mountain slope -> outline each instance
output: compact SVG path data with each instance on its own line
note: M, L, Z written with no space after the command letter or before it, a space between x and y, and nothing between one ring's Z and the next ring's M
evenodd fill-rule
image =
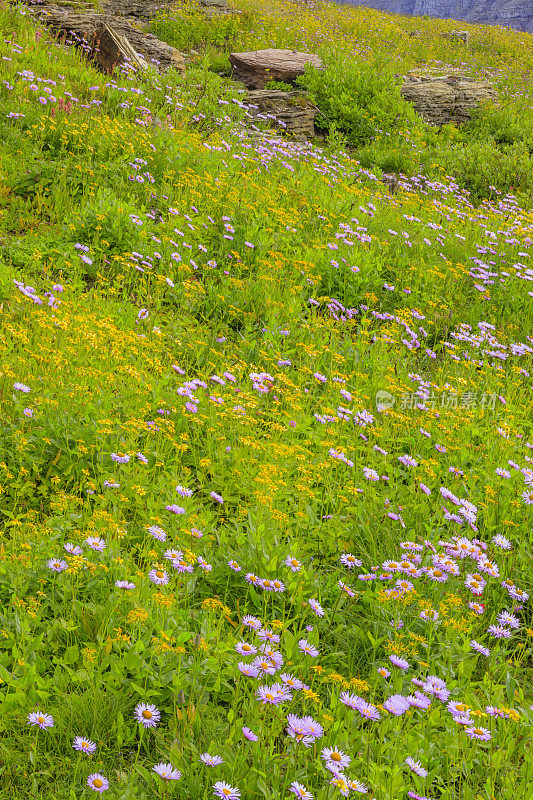
M368 0L362 2L352 0L351 5L361 5L391 13L420 16L425 15L446 19L450 18L473 23L479 23L509 27L528 32L533 32L533 2L526 0L463 0Z

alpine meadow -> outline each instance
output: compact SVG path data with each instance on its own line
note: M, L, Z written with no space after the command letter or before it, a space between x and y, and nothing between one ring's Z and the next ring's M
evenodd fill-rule
M61 0L58 7L0 0L0 800L327 800L533 800L533 123L533 35L505 28L401 16L319 0L190 0L150 8L139 0L110 0L100 5ZM63 17L111 16L168 60L147 57L142 68L125 59L106 70L96 60L94 39L57 32ZM235 58L272 52L297 51L310 59L294 80L266 71L266 87L253 91L239 75ZM312 125L312 135L295 135L292 117ZM259 109L260 96L290 111ZM438 91L438 121L427 92Z

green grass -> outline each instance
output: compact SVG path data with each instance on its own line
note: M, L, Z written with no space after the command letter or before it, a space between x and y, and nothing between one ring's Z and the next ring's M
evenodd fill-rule
M441 38L452 22L404 19L327 4L304 6L238 1L239 14L208 21L186 6L154 21L153 30L183 51L199 51L184 74L102 77L73 50L56 48L46 34L38 38L23 6L0 10L6 57L0 63L0 510L3 516L0 550L0 797L63 800L93 796L86 780L96 772L109 780L106 799L211 798L217 780L238 788L243 799L287 800L295 780L320 800L341 796L321 753L337 747L352 758L345 774L363 783L375 800L427 797L437 800L531 800L532 608L520 595L532 591L531 479L531 247L533 243L530 174L532 38L522 33L473 26L469 50ZM307 48L328 58L326 72L305 78L329 115L327 146L301 145L266 130L251 133L239 86L227 76L228 51L272 46ZM393 76L424 62L443 63L496 77L501 100L462 129L425 127L392 89ZM241 622L248 613L279 637L276 675L253 678L239 673L239 642L261 647L261 639ZM411 695L430 675L445 681L449 697L397 716L386 709L391 694ZM261 704L255 691L288 673L305 684L281 705ZM313 717L325 732L308 747L287 735L288 714ZM380 721L368 721L341 701L343 691L357 695L379 711ZM144 730L134 717L138 703L154 704L162 715L157 727ZM488 630L504 611L519 619L503 625L510 637L494 638ZM165 782L152 771L156 763L171 763L183 777ZM50 713L55 725L43 730L27 724L29 713ZM449 702L469 707L472 725L454 722ZM97 744L92 757L71 748L78 735ZM464 583L479 572L486 583L479 598ZM490 740L471 740L463 727L489 730ZM223 757L221 766L207 767L199 758L205 752ZM381 171L399 173L396 190L390 192ZM300 650L302 638L320 651L316 658ZM420 761L426 776L417 776L404 760ZM408 660L408 670L392 665L390 655ZM243 738L243 725L257 733L258 743ZM425 31L422 40L407 37L414 26ZM491 650L486 657L471 647L472 640ZM309 599L319 602L325 615L315 615ZM182 553L173 566L165 551ZM471 551L462 559L458 539Z

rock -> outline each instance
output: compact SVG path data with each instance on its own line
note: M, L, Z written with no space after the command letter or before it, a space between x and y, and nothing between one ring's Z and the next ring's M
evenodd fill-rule
M468 31L464 31L456 30L457 31L446 32L442 34L443 38L453 41L460 41L466 44L468 44L470 40L470 34Z
M273 126L299 140L307 140L314 136L314 122L316 110L303 92L292 92L262 90L249 91L244 97L244 101L247 105L251 114L255 118L270 122Z
M102 0L101 7L103 12L114 16L131 17L140 20L147 21L153 19L159 11L163 10L165 6L171 4L174 0L158 0L158 2L143 0Z
M103 64L99 64L98 47L96 46L97 32L103 30L102 26L106 25L112 30L114 35L126 39L134 52L144 61L146 66L153 65L159 71L167 70L172 67L178 70L184 69L185 63L181 53L158 39L152 34L147 34L139 30L126 20L110 15L91 12L77 13L58 6L41 6L31 10L37 17L55 33L58 38L68 44L73 44L89 52L91 57L102 69L106 59L102 57ZM108 38L105 47L113 49ZM140 68L141 61L137 61L137 68Z
M409 38L414 38L418 39L422 38L423 32L420 30L413 30L409 32Z
M310 63L319 68L323 67L321 59L315 55L296 51L276 49L265 49L256 51L230 54L230 62L234 69L235 77L240 80L250 89L263 89L270 80L276 80L291 83L299 76L304 73L306 64Z
M93 60L100 70L104 72L110 72L117 66L121 66L126 63L130 64L138 70L142 71L148 68L147 62L135 51L126 37L122 36L106 23L104 22L99 24L93 36L94 46Z
M477 81L461 75L447 75L443 76L425 75L408 75L403 78L401 89L402 96L413 104L415 110L425 121L438 126L449 123L462 124L470 119L471 113L480 103L497 100L497 93L489 81Z
M398 176L394 173L383 173L381 179L382 183L386 185L390 193L395 194L400 184Z

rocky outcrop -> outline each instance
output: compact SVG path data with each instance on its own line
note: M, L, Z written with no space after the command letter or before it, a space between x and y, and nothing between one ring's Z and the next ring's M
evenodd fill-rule
M305 94L301 92L289 92L265 90L249 91L243 98L252 117L271 123L273 127L281 130L298 140L308 140L314 136L314 121L316 113L316 109L310 102Z
M280 49L267 49L255 51L230 54L229 59L234 71L234 77L244 83L248 89L264 89L266 84L272 80L280 81L291 84L296 78L304 73L306 64L310 63L318 68L322 68L322 60L317 56L312 54Z
M470 33L467 31L456 30L458 31L443 32L442 37L451 41L463 42L464 44L468 44L470 41Z
M171 6L176 0L102 0L101 6L104 13L127 18L133 18L145 22L154 18L157 13L164 11L166 6ZM228 0L199 0L200 6L207 10L216 10L217 13L224 13L228 8Z
M94 36L94 40L93 55L92 59L102 72L111 72L116 66L120 67L127 64L132 66L136 69L142 71L148 68L147 62L135 51L126 37L122 36L110 27L107 23L103 22L96 29Z
M32 10L44 24L51 29L59 40L82 48L100 69L107 72L113 59L113 51L119 64L130 59L128 55L132 49L138 58L133 58L134 66L141 70L143 61L161 71L167 70L172 67L179 70L183 69L185 65L183 57L178 51L155 37L137 29L125 19L111 15L92 12L79 13L73 12L67 8L58 6L40 6ZM128 41L125 49L119 53L119 39ZM98 48L103 41L102 51ZM112 36L107 32L110 28Z
M401 93L406 100L412 103L415 110L425 121L438 126L449 123L460 124L468 121L474 108L483 102L496 100L497 94L490 82L486 81L478 81L459 75L436 76L432 75L408 75L403 78L401 89Z
M347 0L351 5L364 6L391 13L413 16L421 16L425 15L445 19L453 19L473 23L480 23L515 28L522 31L533 33L533 3L529 0Z

